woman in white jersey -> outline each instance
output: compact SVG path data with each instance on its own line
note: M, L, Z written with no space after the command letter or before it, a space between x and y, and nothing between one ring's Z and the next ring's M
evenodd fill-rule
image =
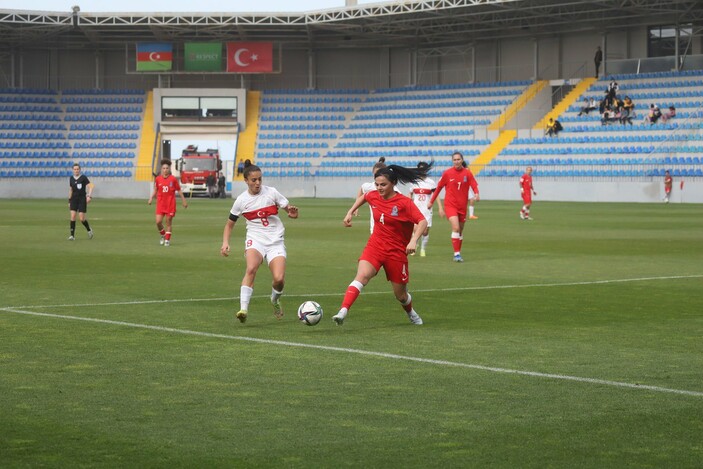
M371 191L376 190L375 182L371 182L363 183L359 189L356 197L357 199L363 195ZM375 175L377 171L388 166L385 163L385 157L380 157L378 161L374 165L372 169L372 174ZM373 233L374 223L373 215L371 207L369 205L370 217L370 232ZM354 217L358 216L358 208L353 214ZM399 192L396 188L395 192Z
M432 225L433 212L432 209L427 207L428 203L433 193L437 187L436 181L426 176L412 184L410 197L413 201L425 218L427 222L427 226L422 235L420 246L420 257L426 257L426 248L429 238L429 232ZM428 172L429 164L423 161L417 164L417 168L424 173ZM440 201L439 208L440 216L444 216L443 209Z
M285 211L290 218L298 218L298 208L289 204L289 201L274 188L262 184L262 170L246 159L243 175L248 189L237 197L233 204L228 221L224 228L221 255L227 257L230 251L229 241L232 230L239 217L243 216L246 220L245 257L246 261L246 270L242 281L240 293L240 310L236 315L237 319L244 324L247 318L249 302L252 296L255 277L260 265L266 260L272 275L272 289L271 300L276 318L281 319L284 314L280 301L284 286L286 261L286 251L284 243L284 227L278 215L279 208Z

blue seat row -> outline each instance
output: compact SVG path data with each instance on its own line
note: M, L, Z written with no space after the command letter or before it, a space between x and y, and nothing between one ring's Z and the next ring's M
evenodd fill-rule
M424 128L428 126L435 127L450 127L454 126L473 127L487 125L491 122L491 119L475 119L473 120L462 120L452 121L446 120L426 122L411 121L407 122L382 122L360 123L353 123L348 126L348 129L368 129L397 128Z
M0 129L7 130L59 130L64 131L66 130L66 126L62 124L37 122L28 123L22 122L11 122L7 123L3 122L4 123L0 123Z
M602 77L599 81L608 82L615 80L640 79L653 78L664 78L688 76L699 76L703 75L703 70L686 70L682 71L674 71L654 72L650 72L638 74L636 73L607 75Z
M133 139L138 139L140 134L134 133L102 133L98 134L88 133L77 133L71 132L68 134L68 138L74 140L81 140L85 139L90 140L94 140L98 139L103 140L112 139L116 140Z
M48 167L69 168L73 165L73 161L56 160L48 161L38 161L6 160L2 160L0 163L0 167L9 168L31 168Z
M307 89L273 89L271 90L266 90L264 95L276 95L281 94L288 95L286 94L295 95L328 95L363 94L368 94L368 89L327 89L323 90Z
M666 109L671 106L675 107L677 111L686 108L694 108L693 112L694 112L703 105L703 101L665 101L658 99L651 99L653 100L646 101L644 105L636 106L635 111L647 112L649 108L649 104L655 102L661 110ZM578 104L569 107L567 112L580 112L583 101L582 99ZM590 116L596 116L600 117L599 113L595 111L591 111ZM599 98L594 96L597 102Z
M70 131L136 131L140 130L140 125L136 124L125 124L120 123L116 124L70 124Z
M278 131L283 130L306 131L333 130L342 130L345 128L344 124L260 124L259 130L264 131Z
M51 132L0 132L0 139L18 139L22 140L37 139L66 139L65 135L61 133Z
M426 149L387 150L355 150L331 151L326 155L329 157L372 157L377 158L381 156L392 157L402 156L403 157L443 157L450 156L454 150L459 150L465 157L480 155L480 150L476 149L459 148L451 151L442 150Z
M24 94L39 95L54 95L58 93L54 90L48 89L26 88L0 88L0 93L5 94L19 94L26 95Z
M12 171L0 170L0 178L27 178L70 177L73 171L69 170L22 170ZM83 173L90 178L97 177L132 177L132 171L128 170L97 170L93 171L87 171Z
M362 102L362 98L358 97L338 96L334 97L326 96L321 96L319 97L264 97L262 100L262 104L309 104L320 103L324 104L347 103L355 103Z
M103 97L61 97L61 104L140 104L144 103L144 97L127 97L123 96L111 97L105 96Z
M17 114L3 113L0 109L0 120L19 121L61 121L60 115L55 114Z
M310 151L302 152L282 152L277 151L273 152L257 152L257 158L288 158L292 157L305 158L316 158L320 156L319 152L308 152Z
M260 116L260 120L265 122L268 121L286 121L290 122L295 121L342 121L346 120L345 115L324 115L316 114L318 115L310 114L306 115L286 114L265 114L265 113Z
M142 113L142 107L136 106L66 106L66 113L121 113L125 114L136 113Z
M703 140L703 135L667 134L662 135L621 135L595 136L587 135L575 137L566 137L550 138L546 137L540 138L517 138L513 140L512 145L531 145L554 144L567 144L572 143L576 144L587 143L614 143L661 142L670 140L675 141L699 141Z
M361 107L359 112L392 111L399 110L422 109L451 108L481 107L506 106L513 100L488 100L486 101L460 101L442 102L420 103L399 103L383 105L366 105Z
M533 83L529 80L520 80L516 81L494 82L459 83L457 84L433 85L407 86L374 90L376 94L421 90L419 91L440 90L466 89L487 88L504 87L527 86Z
M126 143L128 142L116 143L118 142L96 142L84 143L78 142L74 144L73 148L78 149L96 149L101 148L124 149L134 149L138 146L133 142Z
M570 166L575 165L698 165L703 163L703 158L695 157L662 157L632 158L533 158L509 159L501 157L493 160L489 166L536 165L566 165Z
M0 151L0 158L60 158L69 157L69 151L56 151L52 150L44 151L27 151L22 150L18 151Z
M461 129L454 129L448 130L436 129L432 129L409 131L370 132L360 133L348 133L341 136L345 139L360 138L390 138L413 137L446 136L460 136L473 135L474 133L473 129L467 128L463 128Z
M658 122L654 124L644 124L624 125L617 122L611 122L605 125L601 124L594 126L564 126L564 131L577 133L586 132L622 132L645 131L671 131L677 129L696 129L701 127L698 123L668 123Z
M568 146L564 146L548 148L512 148L508 147L501 152L502 156L517 155L528 155L532 154L547 155L554 155L577 154L587 155L592 154L649 154L654 152L663 153L699 153L703 152L703 146L695 146L683 145L677 146L669 145L655 146L651 145L649 146L597 147L588 147L580 146L574 147Z
M349 106L277 106L264 106L260 109L262 113L296 113L300 112L323 113L340 113L353 112L353 108Z
M24 141L20 141L6 142L0 141L0 148L15 149L48 149L67 148L71 148L70 144L67 142L45 141L41 142L36 142L32 141L28 142Z
M39 103L50 104L55 104L57 103L56 99L52 97L42 96L37 96L21 95L19 96L0 96L0 103L30 103L35 104Z
M109 151L105 152L101 151L77 152L73 151L72 156L74 158L135 158L135 152L115 151Z
M580 116L576 115L563 115L558 118L559 121L563 123L583 123L588 122L597 123L601 123L601 116L596 111L589 114ZM685 112L687 111L677 112L676 118L678 121L690 118L703 118L703 111ZM650 124L637 124L628 127L629 129L642 130L651 130ZM639 118L636 114L631 116L635 121Z
M267 140L270 139L293 140L298 139L333 139L337 138L337 135L333 133L307 133L279 134L270 134L260 133L258 136L259 139Z
M396 113L378 114L358 114L354 116L353 120L368 120L391 119L419 119L436 118L459 117L491 116L500 114L500 110L482 110L478 111L453 111L431 112Z
M44 113L58 113L62 112L62 108L60 106L44 105L40 106L18 105L0 105L0 112L21 112Z
M328 148L328 144L325 142L299 142L301 143L293 142L289 143L285 142L276 142L274 143L260 143L258 146L259 149L313 149Z
M67 89L62 92L63 95L140 95L144 96L145 91L141 89Z
M64 117L64 121L71 122L71 121L80 122L141 122L141 115L127 114L114 114L110 115L90 114L82 114L80 115L67 115Z
M311 167L312 165L310 161L306 161L304 162L299 160L297 161L286 161L274 160L272 161L264 161L257 163L260 166L266 168L273 168L296 167L300 168L305 167Z
M89 161L81 161L77 162L83 167L88 168L102 167L109 168L130 168L134 167L134 163L128 160L124 161L120 160L120 161Z
M391 147L416 147L439 146L451 146L455 147L462 146L489 145L491 140L483 139L448 139L446 140L393 140L371 141L346 141L338 143L336 148L368 148L372 147L376 148Z
M397 96L399 95L390 95L374 96L367 98L366 102L371 103L379 102L398 101L436 100L445 99L464 99L497 96L516 96L522 93L522 89L503 89L498 88L487 91L475 91L469 92L447 93L418 94Z

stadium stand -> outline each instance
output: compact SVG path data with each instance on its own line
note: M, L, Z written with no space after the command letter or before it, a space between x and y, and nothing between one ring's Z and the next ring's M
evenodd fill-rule
M13 178L36 177L70 177L72 164L79 163L84 169L84 173L89 176L131 178L134 171L134 160L142 123L144 92L140 90L68 90L60 93L53 90L33 89L1 89L0 97L0 177Z

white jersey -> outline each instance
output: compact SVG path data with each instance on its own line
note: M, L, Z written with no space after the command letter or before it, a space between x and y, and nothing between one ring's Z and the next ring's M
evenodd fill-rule
M432 226L432 218L433 214L432 209L428 209L427 205L432 196L432 193L436 190L437 186L436 182L428 177L414 183L411 187L411 192L413 201L428 222L428 226Z
M230 213L237 217L242 216L246 219L247 237L266 245L282 241L284 237L284 226L278 214L278 209L289 205L289 201L273 187L262 185L259 193L255 195L250 194L248 190L239 195L234 202Z

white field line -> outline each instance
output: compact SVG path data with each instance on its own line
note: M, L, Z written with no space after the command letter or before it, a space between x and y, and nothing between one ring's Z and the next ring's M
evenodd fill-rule
M573 282L531 284L499 285L422 289L410 289L411 293L469 291L503 289L534 288L597 285L646 281L684 279L703 278L703 274L690 275L645 277ZM197 298L142 300L96 303L68 304L33 305L8 306L0 308L33 309L71 307L88 307L122 305L135 305L169 303L226 301L237 300L238 296L231 297ZM284 297L296 298L301 297L309 298L343 296L345 291L341 289L333 293L313 293L291 294L285 293ZM363 291L361 295L392 295L391 289L384 291ZM252 298L268 298L270 295L256 295Z
M178 334L221 339L289 347L305 348L383 358L450 367L464 368L497 373L508 374L567 381L664 393L675 394L697 397L703 397L703 392L677 389L584 377L511 369L450 361L408 356L357 349L292 342L221 334L126 322L121 321L28 311L14 308L0 308L2 312L67 320L81 321L157 331Z

